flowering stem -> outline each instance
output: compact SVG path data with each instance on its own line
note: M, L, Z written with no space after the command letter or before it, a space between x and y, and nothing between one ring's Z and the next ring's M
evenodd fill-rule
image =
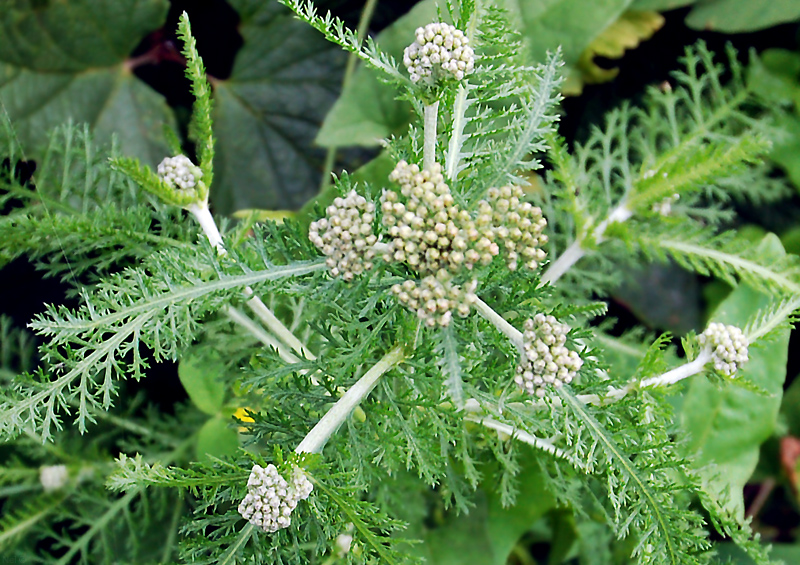
M272 312L259 297L254 295L253 291L249 286L244 289L244 294L250 298L247 303L251 309L272 332L286 344L303 357L311 361L316 358L302 343ZM186 208L196 218L208 240L218 251L222 255L227 254L219 231L206 203L193 203ZM238 319L234 319L229 311L228 315L245 327L251 328L254 324L245 325ZM255 334L257 338L262 339L263 335ZM280 355L281 349L277 348Z
M213 217L210 212L206 202L191 203L186 209L193 215L200 225L210 244L217 249L222 256L227 253L224 247L221 236Z
M710 349L706 348L700 351L696 359L659 376L643 380L638 386L641 388L664 386L676 383L686 378L702 372L704 367L712 358L712 354Z
M423 153L423 169L430 171L436 161L436 149L438 113L439 101L424 106L424 130Z
M577 239L559 256L557 260L550 264L543 274L541 280L541 284L553 284L562 276L579 260L586 254L586 250L581 246L587 237L584 236ZM592 233L592 237L596 243L600 243L605 240L604 235L607 228L611 223L617 222L621 223L630 218L633 214L631 210L627 208L626 204L623 200L609 215L604 221L602 221Z
M299 363L301 360L290 351L279 341L273 336L267 332L236 308L229 306L225 308L225 312L230 319L247 330L265 345L276 350L281 358L288 363Z
M509 323L499 314L479 298L474 305L479 314L492 324L512 342L521 352L523 348L523 336L521 332L515 328Z
M295 453L316 453L322 450L329 439L347 418L353 410L373 389L382 375L402 362L406 358L402 346L397 346L392 349L360 378L334 405L320 420L295 449Z
M514 439L527 444L537 449L540 449L555 456L566 460L579 469L586 470L586 466L580 461L549 442L522 430L511 426L488 417L483 417L476 415L467 415L464 419L494 430L507 435Z
M275 335L281 339L295 351L307 360L315 360L316 356L304 346L300 340L283 324L263 302L259 297L253 295L253 290L248 287L243 292L248 296L252 296L247 304L256 315Z

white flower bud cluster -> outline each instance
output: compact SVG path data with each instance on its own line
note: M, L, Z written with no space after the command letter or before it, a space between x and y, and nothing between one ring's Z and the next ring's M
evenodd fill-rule
M431 77L435 81L437 77L437 69L441 68L443 72L450 75L457 80L461 80L473 71L474 65L474 52L468 44L469 40L462 32L451 25L437 22L418 28L415 33L416 37L415 42L405 48L403 60L410 74L411 81L415 83L425 77Z
M266 468L254 464L248 480L248 493L238 506L239 513L252 524L267 532L273 532L289 526L291 522L290 516L299 501L308 498L314 487L299 466L293 466L291 482L283 478L273 464L269 464Z
M356 276L372 268L375 254L373 247L377 241L377 236L373 232L372 224L375 216L375 205L351 190L345 198L337 197L331 205L327 207L326 217L311 223L309 231L309 240L328 257L326 263L333 277L341 275L345 281L350 281Z
M202 179L202 172L200 168L192 163L190 159L182 154L177 156L165 158L157 167L157 173L159 177L172 187L184 191L194 190L197 184Z
M419 286L414 280L407 280L392 287L392 291L399 301L416 312L418 317L429 327L441 326L446 327L451 323L453 310L461 316L465 317L470 313L470 307L478 300L475 292L477 285L477 281L473 280L462 286L458 286L451 283L449 273L443 269L438 272L437 276L429 275L422 280Z
M40 482L44 491L47 492L52 492L65 487L69 479L69 472L66 466L62 464L59 465L43 466L40 469Z
M501 188L491 188L486 192L491 204L484 201L479 202L479 216L476 222L480 227L490 216L494 226L495 239L503 245L508 268L513 271L517 270L520 260L527 269L536 270L546 255L542 247L549 240L543 231L547 224L541 209L529 203L520 201L523 195L522 188L515 186L505 186Z
M396 192L385 190L381 198L383 222L392 240L383 258L387 261L405 262L424 275L434 274L443 269L452 273L458 272L464 267L471 270L477 263L488 265L499 252L499 247L493 240L495 236L490 224L479 229L467 211L458 208L441 172L441 166L436 162L431 171L425 170L421 171L418 165L400 161L388 178L401 184L401 195L406 198L406 203L400 202Z
M557 388L572 381L584 363L577 352L569 350L565 345L568 326L561 323L553 316L540 313L524 322L523 343L524 353L518 366L515 381L520 388L532 395L543 397L550 386Z
M712 350L712 357L715 369L720 372L729 376L733 375L741 365L748 361L748 341L741 329L735 326L718 323L710 323L706 330L698 338L699 343L704 346L710 346Z

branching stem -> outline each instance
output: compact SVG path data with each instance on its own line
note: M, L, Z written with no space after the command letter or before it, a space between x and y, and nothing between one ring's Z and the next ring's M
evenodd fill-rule
M253 291L249 286L244 289L245 295L249 297L248 306L274 334L293 350L306 359L312 360L316 358L302 343L274 314L263 302L259 297L254 295ZM197 220L211 245L217 248L219 254L226 254L221 235L206 203L189 205L188 209ZM254 334L258 339L262 339L262 335ZM236 322L241 324L240 320L232 318ZM276 347L281 355L281 349Z
M571 455L547 441L522 430L511 426L488 417L484 417L476 415L467 415L464 419L478 424L487 428L492 429L509 436L513 439L520 441L538 449L542 450L567 461L577 468L582 470L586 470L585 465L580 461Z
M586 235L577 239L559 256L557 260L550 264L543 274L541 280L541 284L553 284L562 276L579 260L586 254L586 250L582 246L586 239ZM624 201L614 209L605 220L600 223L592 233L592 237L595 243L600 243L605 240L604 236L607 228L612 223L617 222L621 223L630 218L634 213L627 207Z
M392 349L360 378L334 405L320 420L295 449L295 453L319 453L330 438L358 405L373 389L382 375L402 362L406 358L402 346L397 346Z
M515 328L499 314L479 298L474 305L479 314L492 324L496 329L502 333L521 351L523 350L523 336L521 332Z

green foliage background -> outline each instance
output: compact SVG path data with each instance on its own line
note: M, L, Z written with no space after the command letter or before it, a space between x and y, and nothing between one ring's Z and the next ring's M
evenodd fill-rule
M232 0L244 44L236 56L230 78L214 81L214 132L217 142L212 202L221 213L250 208L297 209L318 193L325 147L376 146L379 139L406 131L413 115L411 106L365 67L358 67L338 98L346 57L277 4L253 0ZM171 150L163 126L179 132L181 120L165 99L133 74L132 51L146 35L164 25L169 5L161 0L78 0L69 2L14 0L0 14L0 99L4 120L10 121L26 153L15 157L39 162L37 190L46 190L48 163L70 162L74 151L89 153L93 140L154 166ZM490 480L480 486L468 515L434 507L429 516L401 516L412 525L403 535L424 541L410 550L434 564L463 563L465 554L476 563L607 563L623 563L631 548L618 547L591 519L577 523L547 489L533 453L518 461L519 505L508 508ZM744 485L753 477L792 484L759 458L782 436L798 407L796 395L782 398L787 368L788 330L753 353L747 375L759 390L731 387L721 390L718 384L696 379L675 402L681 429L692 439L680 448L696 468L706 493L720 502L722 512L741 518L745 513ZM38 488L35 462L57 459L100 476L110 472L110 454L118 446L155 453L163 464L182 458L206 462L235 453L239 434L228 424L234 409L218 384L239 360L223 362L215 352L198 349L182 359L178 373L191 403L177 409L174 421L147 412L149 431L137 438L89 426L89 436L55 448L42 447L37 437L26 437L14 446L0 473L0 493L4 496ZM618 0L599 2L580 0L520 0L501 4L518 18L526 49L538 60L561 45L568 75L579 90L590 80L584 57L604 31L631 10L661 11L692 4L685 21L691 27L734 33L753 31L800 18L797 2ZM135 488L108 500L100 487L76 502L77 510L63 509L61 494L48 494L5 515L9 524L35 524L40 516L53 515L86 533L59 558L64 564L80 555L86 562L105 562L122 553L133 563L170 562L177 555L172 533L185 504L167 490L151 507ZM784 132L770 156L800 188L800 50L770 50L750 66L748 77L754 91L782 106L773 124ZM769 301L758 289L742 284L733 291L717 286L716 308L702 315L741 326ZM79 228L106 234L109 250L118 249L123 239L141 231L138 224L127 234L115 223L119 210L142 201L130 191L113 195L120 209L107 205L112 195L99 193L88 200L97 219ZM31 367L30 336L3 319L0 334L0 365L4 379ZM436 4L424 0L376 37L380 46L397 58L413 29L436 16ZM800 228L754 240L755 254L777 262L800 250ZM17 219L11 230L32 256L42 258L59 250L41 229ZM193 238L170 211L154 204L163 234L180 247ZM608 339L609 355L621 366L635 367L646 352L624 340ZM109 259L108 269L148 257L161 242L141 240ZM81 510L103 500L99 515L117 528L97 533ZM385 178L385 155L355 174L358 179ZM17 526L0 530L0 548L13 547L27 532ZM137 423L125 413L109 415L108 425L137 433ZM790 563L800 559L797 545L784 543L774 554ZM82 135L66 128L52 138L51 131L65 123L88 124ZM80 275L80 263L51 267L55 273ZM168 274L164 289L182 276L203 278L201 271ZM721 543L733 563L751 563L750 559ZM547 556L527 553L538 542L547 543ZM207 248L198 252L197 264L212 263ZM256 343L240 354L255 359ZM60 172L53 165L51 186L55 186ZM152 524L149 530L136 531L139 523ZM0 257L7 263L22 251ZM117 548L117 539L133 540Z

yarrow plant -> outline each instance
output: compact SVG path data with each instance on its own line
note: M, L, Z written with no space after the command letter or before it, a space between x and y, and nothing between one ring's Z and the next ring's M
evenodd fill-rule
M713 562L712 530L736 542L757 564L770 561L741 512L741 483L697 455L703 449L677 421L669 395L685 393L684 404L695 401L693 383L772 395L759 344L785 349L787 329L800 305L799 266L764 242L753 244L719 229L731 199L762 201L781 195L758 161L770 142L733 56L731 84L722 84L723 69L702 45L688 50L674 88L650 91L642 108L622 107L584 143L569 149L556 133L561 55L529 62L503 10L464 2L409 36L403 67L330 16L319 17L312 4L284 0L297 16L378 71L413 101L421 126L385 142L394 170L378 183L342 173L304 221L218 226L208 207L214 163L210 88L184 13L178 26L196 101L189 129L197 149L192 159L176 146L155 170L123 155L82 163L83 181L54 191L95 218L82 235L94 238L91 250L66 235L73 217L17 216L15 229L32 233L43 226L62 237L47 256L74 253L68 268L53 260L50 271L75 276L96 268L92 285L81 286L78 308L50 307L29 326L43 338L40 369L14 378L0 398L0 432L9 440L25 434L39 444L96 431L99 420L126 438L117 461L42 465L42 498L3 519L5 531L28 527L35 539L58 539L64 564L77 555L90 562L101 544L94 527L52 534L45 516L59 522L62 502L80 500L79 513L103 505L106 528L124 528L122 517L159 513L170 525L168 539L181 535L180 558L197 563L393 563L421 561L413 539L436 535L492 497L506 508L525 508L524 528L558 510L581 536L580 563L623 550L633 563L682 564ZM728 299L752 306L720 310L704 330L684 336L680 358L667 336L613 335L605 304L631 262L670 259L683 267L739 286ZM142 378L150 362L175 358L192 404L168 422L126 413L125 377ZM109 270L101 257L118 253L121 242L102 227L127 217L127 269ZM91 138L84 133L80 154L91 155ZM106 500L98 495L100 482L116 494ZM68 170L76 162L68 151L59 165ZM30 244L21 235L4 246Z

